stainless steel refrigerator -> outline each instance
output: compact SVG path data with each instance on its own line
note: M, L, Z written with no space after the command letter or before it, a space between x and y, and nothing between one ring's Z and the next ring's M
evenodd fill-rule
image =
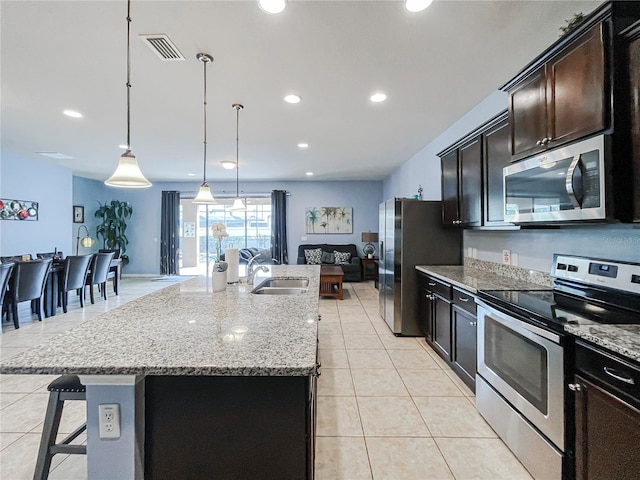
M418 294L416 265L460 265L462 258L462 229L443 226L441 205L441 201L425 201L395 198L380 204L379 211L379 291L380 313L393 333L400 336L423 336L418 324Z

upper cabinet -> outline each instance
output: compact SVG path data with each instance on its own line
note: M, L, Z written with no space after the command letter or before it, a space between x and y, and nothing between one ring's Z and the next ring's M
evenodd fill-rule
M600 132L613 133L615 122L620 123L620 115L616 111L624 100L621 70L623 68L619 33L640 16L640 2L613 1L604 4L590 15L573 31L556 42L526 67L513 79L501 88L509 93L510 153L513 161L533 155Z
M554 148L565 143L602 130L606 128L607 107L606 100L610 95L605 77L605 67L604 24L599 23L539 68L509 89L509 113L511 129L511 155L516 159L528 156L549 148Z
M625 58L627 65L630 84L628 100L627 104L630 109L630 124L631 162L624 174L628 181L627 183L621 182L620 187L616 192L618 196L618 203L624 202L628 209L625 213L629 220L636 222L640 221L640 194L633 192L640 192L640 20L627 31L625 37L626 53Z
M504 217L503 182L502 178L503 168L509 164L511 159L509 148L509 131L506 111L505 111L439 154L441 159L442 177L442 197L443 221L445 225L464 227L505 226Z

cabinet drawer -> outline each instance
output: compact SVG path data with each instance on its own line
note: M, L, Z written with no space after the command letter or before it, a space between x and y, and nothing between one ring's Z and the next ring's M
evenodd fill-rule
M476 309L475 296L463 290L453 286L453 296L452 300L455 305L461 308L471 314L475 316L476 314Z
M450 301L452 298L452 286L438 279L431 277L427 277L425 287L433 293L436 293L445 299Z

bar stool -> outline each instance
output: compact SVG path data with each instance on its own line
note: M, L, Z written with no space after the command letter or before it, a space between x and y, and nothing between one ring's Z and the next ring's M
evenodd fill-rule
M73 440L86 430L86 422L59 443L56 443L64 402L68 400L81 400L86 401L86 387L80 383L78 376L72 375L63 375L50 383L47 388L50 393L34 476L34 480L47 480L52 460L54 455L59 453L70 454L86 454L86 445L69 445Z

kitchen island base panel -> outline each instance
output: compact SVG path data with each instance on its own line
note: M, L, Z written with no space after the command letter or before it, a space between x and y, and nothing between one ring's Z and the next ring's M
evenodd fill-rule
M313 393L314 377L205 377L183 376L150 376L146 378L145 433L145 479L178 479L183 480L209 478L240 479L254 478L267 479L311 479L313 475Z

